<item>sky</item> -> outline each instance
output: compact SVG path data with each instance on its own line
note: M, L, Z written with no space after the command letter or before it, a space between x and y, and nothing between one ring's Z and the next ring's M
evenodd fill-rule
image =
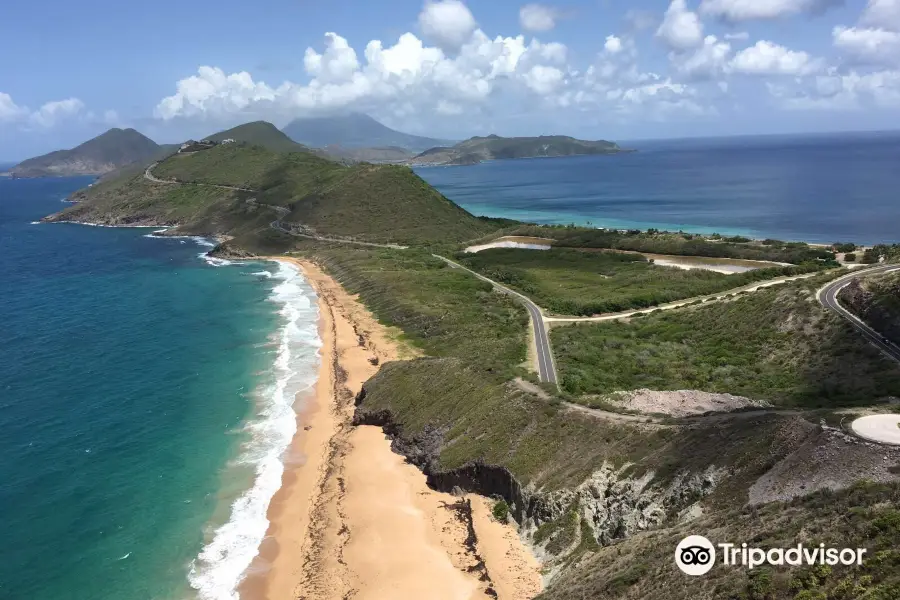
M119 0L48 1L6 3L0 23L0 129L0 161L12 161L77 144L112 127L133 127L161 143L178 142L260 118L282 127L294 117L362 111L401 131L452 139L495 133L501 135L567 134L582 138L622 140L683 137L896 129L900 113L900 0L547 0L535 3L511 0L330 0L326 2L306 0L156 0L150 3L124 3Z

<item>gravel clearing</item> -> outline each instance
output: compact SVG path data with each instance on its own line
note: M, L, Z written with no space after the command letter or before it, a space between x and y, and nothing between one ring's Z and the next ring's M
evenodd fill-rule
M713 393L691 390L665 391L655 391L647 389L641 389L633 391L616 393L607 399L622 409L639 411L645 413L653 413L664 414L676 417L682 417L701 414L709 412L728 412L748 408L768 408L772 406L767 402L725 393Z

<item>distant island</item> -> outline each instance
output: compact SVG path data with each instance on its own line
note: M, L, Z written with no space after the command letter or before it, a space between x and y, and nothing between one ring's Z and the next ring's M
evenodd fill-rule
M130 164L151 159L169 150L133 129L124 129L114 128L72 149L56 151L23 161L9 170L9 176L21 178L87 175L103 175Z
M565 136L516 137L506 138L495 135L476 137L457 143L451 141L412 135L390 129L367 115L355 113L346 116L296 119L281 130L271 123L260 121L243 124L205 137L201 141L219 142L228 139L261 146L275 152L307 151L342 163L388 163L415 166L468 165L495 159L571 156L580 155L615 154L628 151L609 141L587 141ZM178 144L159 144L134 129L114 128L72 149L56 151L21 162L0 176L17 178L56 177L87 175L104 176L129 166L145 166L174 153L178 148Z
M450 147L438 147L432 148L411 159L410 164L417 165L465 165L476 164L487 160L605 154L614 154L631 151L620 148L616 143L604 140L594 141L587 141L565 136L512 137L508 138L492 135L485 137L474 137Z

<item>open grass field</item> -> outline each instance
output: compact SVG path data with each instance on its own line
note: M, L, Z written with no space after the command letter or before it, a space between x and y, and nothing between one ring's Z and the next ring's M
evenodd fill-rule
M674 267L654 265L641 255L610 251L588 252L565 248L556 248L546 251L509 248L496 248L472 254L459 253L454 256L461 263L528 296L541 307L555 314L583 316L650 307L678 300L720 292L764 280L816 270L819 265L768 268L728 275L700 269L685 270Z

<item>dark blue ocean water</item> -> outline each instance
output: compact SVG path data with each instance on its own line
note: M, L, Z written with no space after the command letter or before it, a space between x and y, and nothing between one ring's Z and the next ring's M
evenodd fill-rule
M795 137L774 136L622 143L639 152L623 155L494 161L471 166L422 168L416 171L449 198L476 214L545 223L572 223L619 228L656 228L710 233L715 232L826 243L844 240L860 243L900 242L900 133L885 133Z
M0 598L29 600L181 598L192 595L187 576L210 598L225 597L232 583L222 571L236 570L256 552L235 542L241 535L256 536L273 481L280 482L280 452L295 427L287 395L305 385L315 361L315 310L309 289L270 262L215 268L197 256L207 249L191 239L151 239L148 230L29 223L66 206L59 199L90 181L85 178L64 179L0 180L0 494ZM275 358L303 346L306 352L294 371L273 368ZM206 543L209 550L205 560L195 560ZM288 320L295 329L283 337Z

